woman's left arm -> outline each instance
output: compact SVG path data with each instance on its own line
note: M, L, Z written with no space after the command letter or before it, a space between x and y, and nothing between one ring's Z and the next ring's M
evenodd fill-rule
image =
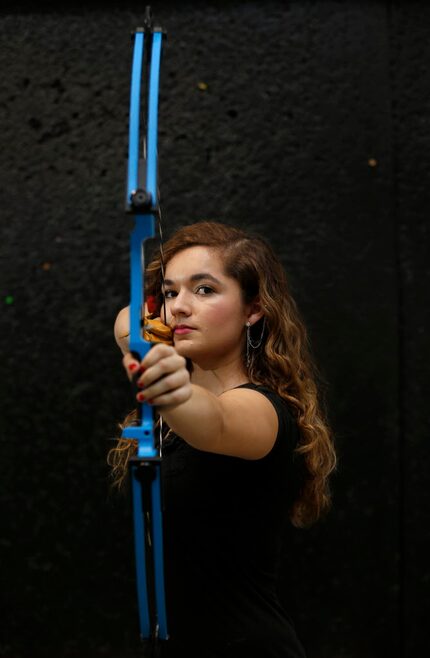
M273 447L278 431L278 420L276 412L270 401L259 392L247 388L229 390L217 396L200 386L191 383L185 359L176 352L173 347L159 344L153 347L140 364L128 352L122 360L130 379L140 366L142 372L137 381L145 400L156 406L171 429L188 443L198 449L210 452L254 460L264 457Z

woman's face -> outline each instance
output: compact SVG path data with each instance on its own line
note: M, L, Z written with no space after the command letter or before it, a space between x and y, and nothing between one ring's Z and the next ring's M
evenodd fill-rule
M243 302L240 286L237 281L225 275L223 264L218 251L207 247L195 246L186 249L176 254L166 265L164 289L166 305L167 322L174 331L174 346L182 356L189 358L204 369L213 369L241 358L247 318L247 308Z

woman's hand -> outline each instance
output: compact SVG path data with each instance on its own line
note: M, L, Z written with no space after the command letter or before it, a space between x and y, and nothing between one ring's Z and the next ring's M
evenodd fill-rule
M186 367L186 359L179 355L173 347L161 343L153 346L141 362L135 359L129 351L123 356L123 364L130 380L139 373L136 383L141 390L136 397L139 402L145 401L153 405L173 408L187 401L191 397L192 391L189 372Z
M115 339L123 355L126 355L129 350L129 340L130 326L129 305L120 311L117 316L115 322L114 329L114 333Z

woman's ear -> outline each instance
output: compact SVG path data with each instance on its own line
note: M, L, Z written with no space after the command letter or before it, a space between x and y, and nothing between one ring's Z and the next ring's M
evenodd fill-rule
M252 325L254 324L264 316L264 312L261 306L260 300L258 298L249 305L247 315L247 321Z
M115 321L114 328L114 333L115 339L123 355L129 352L129 340L130 328L129 305L120 311L117 316Z

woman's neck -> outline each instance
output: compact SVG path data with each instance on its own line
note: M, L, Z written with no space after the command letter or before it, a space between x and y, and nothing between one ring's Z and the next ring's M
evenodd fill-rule
M218 396L227 390L234 388L242 384L250 382L246 373L236 362L224 365L218 369L205 370L193 362L193 369L191 377L192 383L200 386Z

